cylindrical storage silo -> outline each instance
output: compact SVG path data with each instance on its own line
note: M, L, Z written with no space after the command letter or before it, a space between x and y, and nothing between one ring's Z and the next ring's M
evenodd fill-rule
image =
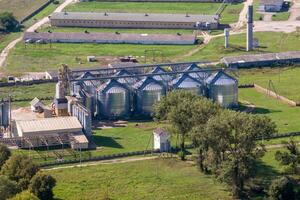
M186 91L188 91L194 94L199 95L205 96L206 92L205 87L203 84L203 83L187 74L182 74L184 75L178 76L180 77L174 80L172 85L173 89L183 89Z
M10 113L9 106L9 102L7 101L1 101L0 104L0 126L6 127L5 128L9 126L9 111Z
M105 84L101 86L98 88L97 95L97 108L98 106L97 113L98 117L101 118L111 119L124 118L128 117L130 114L130 91L126 85L122 84L115 80L110 80Z
M209 96L212 100L220 105L225 108L237 107L238 103L238 81L234 78L222 71L220 71L215 74L211 76L206 80L208 88Z
M130 87L135 84L138 80L138 79L134 77L130 77L122 78L122 76L132 76L133 74L124 69L121 69L121 70L117 72L114 76L118 77L117 78L117 81L123 84L125 84Z
M136 114L147 115L149 115L153 113L153 105L161 99L166 93L166 89L163 83L156 80L150 77L146 77L135 85L136 91Z

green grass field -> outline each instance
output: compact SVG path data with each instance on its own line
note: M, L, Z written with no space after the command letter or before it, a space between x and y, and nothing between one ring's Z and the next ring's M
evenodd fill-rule
M300 108L298 107L292 107L285 104L267 96L267 95L260 93L256 92L256 90L251 88L249 89L240 89L239 92L239 100L242 101L247 101L255 105L256 107L253 113L256 114L269 116L276 124L279 133L295 132L300 131L300 125L299 121L300 113Z
M295 67L281 67L273 68L253 69L239 70L239 84L250 84L254 83L266 88L276 92L281 95L286 97L297 102L300 102L300 95L298 91L300 90L299 81L300 83L300 67L299 66Z
M0 90L0 98L7 97L9 93L13 99L32 99L35 97L41 98L50 97L54 97L55 87L55 83L46 83L48 84L43 84L24 86L19 86L1 87ZM29 103L31 101L19 101L17 102L12 102L13 107L17 107L30 106ZM44 101L48 103L50 101Z
M49 69L58 69L63 62L71 67L80 68L98 66L102 66L102 62L98 63L97 62L89 63L86 60L86 56L92 55L97 56L101 56L111 58L126 56L131 55L140 57L145 55L145 50L158 50L162 52L164 56L157 56L157 62L166 62L196 47L195 45L141 45L119 44L66 44L58 43L52 44L51 49L49 44L43 45L30 44L26 46L22 43L19 43L11 52L7 60L5 71L9 73L17 73L32 71L43 71ZM153 58L151 53L147 54L148 62ZM80 65L76 58L76 57L80 58L82 62ZM139 60L143 62L144 58Z
M71 5L65 10L70 11L78 11L82 12L86 11L101 12L99 11L106 12L128 12L151 13L175 13L204 14L214 14L217 10L221 4L219 3L164 3L166 2L161 3L157 3L131 2L126 3L122 2L115 2L117 3L111 2L83 2ZM241 10L243 6L242 4L235 4L231 5L228 5L225 10L222 14L221 23L232 23L238 21L238 15Z
M22 34L20 33L16 32L18 33L3 34L1 35L0 33L0 53L10 42L11 41L17 38Z
M246 52L246 35L244 34L234 35L230 36L229 41L229 48L225 49L224 46L224 37L219 37L215 38L206 46L192 56L184 59L188 61L197 60L219 61L219 59L225 56L239 55L244 54L262 53L273 52L278 52L285 51L300 50L300 47L297 42L300 38L300 31L287 34L285 33L265 32L258 32L254 33L254 37L259 39L259 43L260 47L254 51L250 52Z
M46 0L0 0L0 13L5 11L10 12L12 12L14 15L18 20L22 20L23 19L34 11L46 2L48 1Z
M225 199L231 199L230 194L223 185L219 183L211 176L200 173L196 166L173 159L158 159L154 160L142 161L129 163L104 165L85 167L82 168L78 167L70 169L64 169L49 171L57 180L57 184L54 190L55 198L67 200L69 199L76 200L94 199L99 200L104 198L106 194L112 199L121 199L125 200L138 199L147 199L151 200L168 199L194 200Z
M272 17L272 21L284 21L288 20L290 16L290 12L281 12L274 14Z

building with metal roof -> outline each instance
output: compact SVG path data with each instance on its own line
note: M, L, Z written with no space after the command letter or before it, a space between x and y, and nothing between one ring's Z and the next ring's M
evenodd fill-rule
M53 13L50 19L52 26L65 27L90 27L113 28L146 28L169 29L217 29L219 25L219 16L217 15L174 14L169 14L147 13L146 14L140 13L111 13L103 12L105 13L97 12L56 12L58 13Z
M272 53L258 54L252 54L235 56L231 56L225 57L221 59L221 63L223 63L228 67L242 68L259 67L286 64L293 64L300 63L300 51L291 51L289 52Z
M132 44L139 44L152 45L156 44L165 45L179 45L177 44L186 45L191 45L196 43L196 36L192 34L145 34L123 33L91 33L69 32L51 32L53 33L45 32L40 32L38 33L34 32L26 32L23 37L24 42L28 42L32 43L43 40L46 43L87 43L110 44L125 44L123 43Z

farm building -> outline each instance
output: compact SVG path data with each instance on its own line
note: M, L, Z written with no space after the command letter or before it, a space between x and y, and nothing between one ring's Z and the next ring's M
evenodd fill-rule
M162 152L168 152L171 148L170 136L167 132L160 128L156 128L153 132L154 140L154 149L158 149Z
M82 126L76 117L56 117L54 118L49 118L30 120L19 120L15 121L15 125L13 128L13 135L18 138L27 138L28 142L24 147L37 147L45 145L45 142L49 146L57 145L57 140L65 138L70 141L70 145L74 148L79 147L83 149L88 148L88 141L82 131Z
M65 27L87 27L110 28L138 28L140 29L145 28L168 29L217 29L219 25L219 15L200 15L178 14L157 14L127 13L107 13L85 12L59 12L57 13L53 13L50 19L52 26Z
M272 53L259 54L243 55L237 56L233 56L225 57L221 59L221 63L224 63L227 67L244 68L259 67L276 65L287 64L293 64L300 63L300 51L294 51L290 52Z
M196 43L196 36L191 34L142 34L116 33L64 33L58 32L54 33L44 32L39 33L33 32L25 32L23 39L27 43L29 41L33 43L39 41L44 41L50 43L83 43L116 44L125 44L123 43L132 44L145 44L152 45L156 44L161 45L191 45Z
M259 11L268 12L277 12L281 11L284 3L284 0L260 0L259 7Z

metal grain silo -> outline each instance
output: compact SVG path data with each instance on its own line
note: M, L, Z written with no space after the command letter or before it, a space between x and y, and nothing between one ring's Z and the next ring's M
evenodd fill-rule
M166 74L165 75L162 73L166 73L166 70L159 66L155 67L151 72L152 74L156 74L160 73L163 75L154 75L153 78L154 79L163 83L165 84L163 85L168 85L168 83L174 78L170 75Z
M203 83L187 74L181 74L177 79L173 80L173 85L172 83L173 89L183 89L192 93L199 95L205 96L206 92L206 89Z
M9 126L9 111L10 113L9 102L7 101L1 100L0 103L0 126L6 127L5 128Z
M188 73L190 76L198 80L203 81L210 76L210 73L203 70L202 72ZM185 69L184 71L189 72L194 71L198 71L203 69L201 68L197 65L194 63L192 64Z
M128 117L130 113L130 91L126 85L119 82L113 79L100 86L97 91L97 114L99 118L107 118L109 119L124 118Z
M146 77L135 85L136 91L136 113L139 114L145 115L149 115L153 113L153 105L163 97L166 93L166 88L164 84L162 82L158 81L151 77Z
M216 73L207 78L206 82L207 84L209 96L213 101L226 108L234 107L238 105L238 81L234 78L227 74L223 71L220 71Z

